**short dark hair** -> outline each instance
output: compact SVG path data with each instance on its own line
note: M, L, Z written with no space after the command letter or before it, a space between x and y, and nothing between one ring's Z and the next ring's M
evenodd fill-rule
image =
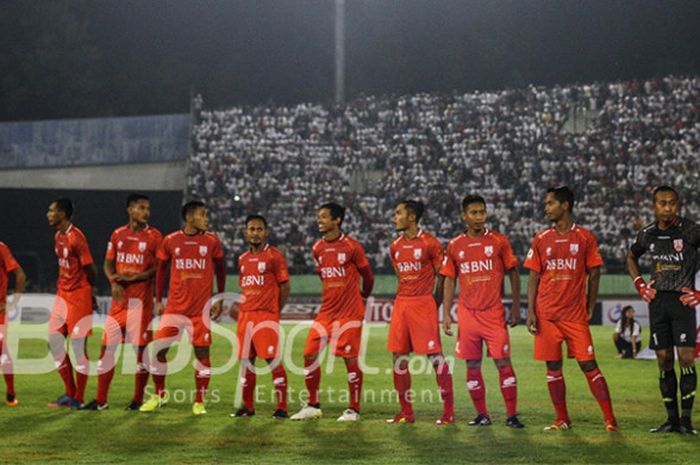
M416 223L418 223L422 217L425 209L423 202L416 200L402 200L396 205L404 205L405 209L410 213L414 214L416 217Z
M342 206L338 204L333 202L329 202L324 204L319 207L319 209L329 209L330 213L332 219L340 219L339 226L342 225L346 209Z
M182 206L181 211L181 216L183 220L186 220L186 216L190 213L193 212L199 208L204 208L207 206L201 201L197 200L193 200L186 203Z
M573 214L573 211L575 200L573 191L567 186L560 186L558 187L552 187L547 190L547 193L552 193L555 199L560 203L567 202L569 203L569 212Z
M680 199L680 195L679 194L673 187L666 185L661 185L657 187L653 190L653 193L652 198L654 202L656 199L656 195L661 192L671 192L675 194L678 199Z
M74 212L74 208L72 200L66 197L62 197L54 200L51 203L56 205L57 210L62 212L65 214L66 218L70 220Z
M127 201L126 205L128 209L132 204L142 200L150 201L149 197L143 194L137 193L132 193L127 197Z
M464 197L462 201L462 210L465 211L470 204L479 203L483 204L484 206L486 205L486 201L485 200L482 196L475 194L469 194Z
M246 227L250 221L258 220L261 221L266 229L268 226L266 219L262 215L258 214L251 214L246 217L245 222Z

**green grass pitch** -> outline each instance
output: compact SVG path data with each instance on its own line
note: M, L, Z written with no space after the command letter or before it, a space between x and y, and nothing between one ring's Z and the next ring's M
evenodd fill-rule
M494 424L490 427L474 428L465 423L475 415L465 386L465 363L458 361L454 372L457 424L441 428L434 425L442 410L431 370L413 376L413 389L433 393L432 403L426 393L415 405L417 421L414 425L389 425L384 422L398 411L397 403L385 397L392 384L390 355L385 351L387 326L370 326L365 363L380 369L378 374L365 374L364 390L376 394L362 404L362 421L353 425L334 421L345 407L338 390L347 388L343 363L335 364L333 374L323 374L321 388L334 387L333 401L322 395L323 419L309 422L276 421L269 417L275 408L271 400L272 383L269 374L258 376L259 397L265 399L257 404L257 417L246 419L231 418L238 377L238 366L211 379L207 416L192 417L190 401L172 402L154 415L123 411L132 394L133 376L116 373L110 393L110 409L102 412L75 411L46 408L46 403L62 393L62 383L56 373L16 376L19 407L0 407L0 463L38 462L103 463L162 463L181 464L210 463L421 463L700 463L700 438L675 435L653 435L646 431L664 420L664 412L657 387L656 362L615 360L609 327L592 327L599 363L609 383L621 429L620 434L605 434L601 413L588 388L585 378L573 360L564 363L572 431L545 434L541 429L553 419L553 409L549 401L543 363L532 360L532 339L521 325L511 331L514 365L518 378L520 419L527 425L523 431L504 427L504 406L498 386L497 373L491 361L486 359L483 369L487 388L487 401ZM22 339L19 346L21 358L45 358L47 349L42 339ZM193 368L189 367L167 378L168 389L194 389ZM214 337L212 364L219 367L231 358L230 342ZM303 389L303 376L290 373L290 414L299 408L299 391ZM305 334L303 330L294 342L293 360L300 365ZM86 401L95 397L96 377L89 379ZM454 339L442 336L447 355L453 352ZM97 354L99 337L92 337L91 354ZM419 370L422 361L416 360L413 366Z

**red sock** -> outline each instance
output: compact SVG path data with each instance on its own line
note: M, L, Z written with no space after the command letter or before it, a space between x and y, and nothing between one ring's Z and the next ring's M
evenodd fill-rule
M321 375L320 366L316 366L312 371L308 368L317 361L304 360L304 377L307 390L309 395L309 399L308 403L311 405L319 404L319 390Z
M287 374L282 364L279 364L276 368L272 370L273 384L275 389L277 401L277 408L282 410L287 411Z
M207 389L210 381L211 371L210 357L199 359L197 359L197 365L195 371L196 399L196 403L203 403L205 399Z
M499 380L503 397L506 405L507 415L509 417L517 415L517 380L513 369L511 365L499 369Z
M402 369L395 367L393 374L394 385L399 397L399 401L401 406L401 412L407 415L413 415L412 401L411 396L411 376L408 368ZM397 370L402 372L403 373L397 372Z
M349 408L359 412L360 410L360 404L362 387L363 375L357 359L346 359L346 365L348 377L348 386L350 397Z
M151 373L156 389L156 393L160 398L164 398L166 395L165 385L165 381L167 370L167 360L164 356L157 355L157 361L160 368L155 365L151 366Z
M71 397L75 397L76 386L73 377L73 370L71 362L68 353L63 353L63 360L55 360L58 364L57 370L64 383L65 394Z
M103 348L101 352L100 359L98 363L98 386L96 399L98 403L106 403L110 384L114 374L114 350L106 350Z
M557 416L557 420L561 420L570 423L566 402L566 388L562 370L547 370L547 380L550 397L555 409Z
M132 401L139 404L143 402L144 390L146 385L147 385L149 373L144 362L144 357L145 347L139 347L137 353L137 362L135 378L135 387Z
M606 380L599 368L595 368L594 370L584 372L589 384L590 389L604 414L606 422L617 424L613 411L612 403Z
M0 367L2 370L6 385L6 394L14 396L15 394L14 384L13 367L12 360L8 352L3 350L0 356Z
M76 363L76 389L74 399L80 402L84 402L84 395L88 381L89 367L89 359L87 351L87 338L86 341L85 347L83 347L83 354L78 359Z
M249 410L254 411L254 397L256 386L256 375L253 366L247 367L241 367L244 372L241 378L242 393L243 407Z
M444 358L440 357L433 362L436 374L436 378L442 400L444 405L443 412L445 416L454 416L454 408L453 385L452 376L448 365Z
M467 368L467 388L478 415L488 415L485 398L486 398L485 386L484 383L481 368Z

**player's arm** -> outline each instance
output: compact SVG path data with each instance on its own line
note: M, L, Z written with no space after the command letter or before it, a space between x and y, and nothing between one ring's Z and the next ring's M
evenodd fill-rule
M218 294L223 294L225 291L226 278L225 261L223 254L220 257L214 258L214 263L217 287ZM212 304L211 313L211 319L217 319L221 315L223 308L223 299L219 299Z
M371 265L367 264L367 265L363 267L358 270L362 278L362 285L361 296L365 299L369 297L373 289L374 283L374 275L372 270Z
M89 263L83 267L86 277L90 285L94 287L96 282L97 275L97 271L96 267L94 263Z
M143 272L129 275L118 275L118 281L123 282L131 282L146 281L152 278L156 274L157 270L157 266L153 266Z
M599 288L600 279L601 275L601 267L593 267L588 272L588 278L587 301L587 312L589 321L592 318L595 307L597 300Z
M536 302L538 286L540 281L540 274L531 269L528 278L528 303L527 328L529 332L533 335L537 333L536 308Z
M169 260L158 260L156 276L156 300L157 314L161 316L164 312L164 307L162 301L165 289L168 273L168 266Z
M519 323L520 317L520 277L518 267L516 266L508 270L508 274L511 286L512 301L509 315L511 327L515 327Z
M11 309L15 307L19 300L20 295L24 292L25 287L26 283L26 275L23 269L19 266L12 271L15 277L15 281L14 294L10 303L8 308L4 302L0 304L0 313L5 312L7 308Z
M443 302L444 298L444 276L437 274L436 277L436 285L434 297L438 309Z
M123 299L124 289L118 281L119 276L116 272L114 259L105 258L103 268L104 273L111 285L112 296L113 300L120 301Z
M290 292L290 282L286 281L279 284L279 297L278 301L279 307L279 311L282 312L285 306L289 296Z
M443 279L443 330L447 336L452 336L453 332L451 328L452 320L451 313L452 303L454 300L456 281L454 277L440 275Z

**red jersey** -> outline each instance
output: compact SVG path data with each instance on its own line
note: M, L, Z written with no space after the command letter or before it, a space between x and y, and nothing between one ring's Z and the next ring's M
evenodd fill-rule
M250 311L261 310L275 313L279 313L279 284L289 281L289 276L287 262L283 254L276 248L268 244L259 252L247 251L240 256L238 261L239 277L239 284L244 298L240 305L240 311Z
M518 266L518 260L514 254L510 243L505 235L486 229L483 235L476 237L472 237L464 233L450 241L440 274L458 280L459 284L459 308L475 311L482 311L496 308L503 298L503 279L506 271Z
M434 288L436 267L439 267L443 259L443 248L437 239L429 233L419 230L417 235L409 241L403 234L393 241L390 246L390 254L392 263L399 280L397 292L397 296L415 296L432 295Z
M554 321L560 320L567 321L588 320L586 305L586 296L587 274L589 270L604 265L599 251L596 239L590 231L574 224L568 232L562 234L552 228L536 235L525 262L525 267L540 274L540 279L537 291L536 308L536 317Z
M222 259L224 255L220 240L214 233L206 232L188 235L181 230L164 237L157 251L157 258L164 262L170 261L169 292L165 312L182 314L188 316L201 316L206 305L212 296L213 290L214 268L214 260Z
M18 263L15 259L7 245L0 241L0 307L6 304L8 283L9 281L8 276L10 272L12 272L20 267Z
M364 249L356 240L342 233L339 238L332 241L321 239L314 244L312 251L317 271L321 278L323 287L321 308L318 315L325 315L337 319L343 318L362 319L364 315L364 307L360 291L360 274L358 270L369 265Z
M91 255L87 241L81 230L70 223L65 233L58 231L55 235L55 250L58 260L59 271L57 285L58 289L64 291L69 291L90 285L84 270L84 267L93 263L93 259Z
M132 231L128 224L114 230L107 245L105 259L114 260L116 273L124 275L133 275L142 273L156 266L156 251L162 240L162 234L156 229L149 226L137 231ZM153 288L154 278L151 279L123 284L124 288L124 303L127 304L129 298L136 298L142 300L144 304L144 310L152 309L153 303Z

